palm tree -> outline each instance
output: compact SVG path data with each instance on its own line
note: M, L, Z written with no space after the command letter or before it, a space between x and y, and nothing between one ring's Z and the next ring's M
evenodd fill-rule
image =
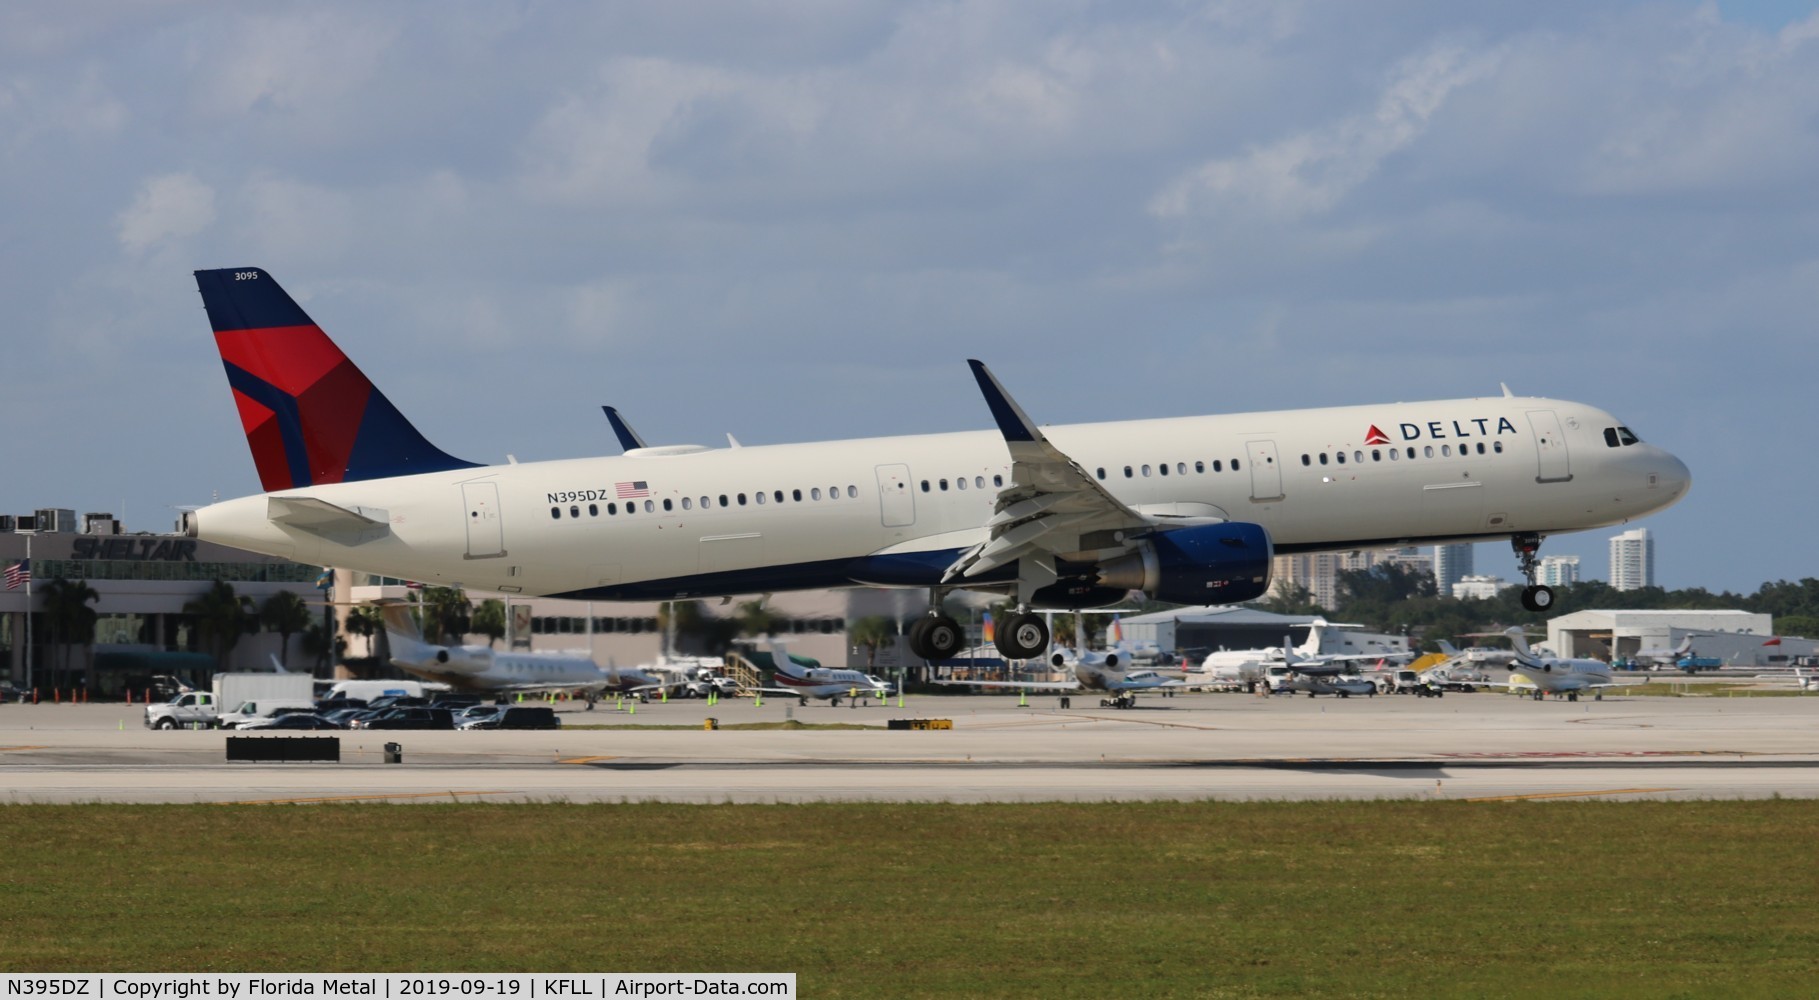
M377 637L376 643L369 643L368 654L383 663L389 660L389 644L387 640L382 617L378 608L368 605L350 609L345 620L346 630L351 634L371 640Z
M280 661L288 670L288 644L291 636L311 625L313 616L301 598L292 591L280 591L268 598L260 608L259 617L262 624L268 631L277 632L281 637L281 648Z
M225 667L227 656L256 620L252 599L236 595L232 585L216 579L209 589L196 599L184 604L184 612L195 617L197 633L201 643L216 660L218 667Z
M874 615L861 618L852 624L849 634L853 644L866 648L868 655L868 669L875 668L877 655L880 648L894 643L897 638L898 625L893 619L882 615Z
M46 616L52 632L53 644L61 647L61 665L53 679L53 687L60 687L68 683L70 652L69 645L80 646L86 651L92 648L97 614L89 605L99 600L100 595L84 581L55 578L41 588L45 596ZM84 678L88 686L93 686L93 676Z
M426 640L433 643L459 642L471 628L472 605L460 588L427 587L421 595L422 625Z
M471 617L469 628L476 634L484 635L489 639L489 649L506 634L506 615L504 602L499 599L487 599L482 601Z

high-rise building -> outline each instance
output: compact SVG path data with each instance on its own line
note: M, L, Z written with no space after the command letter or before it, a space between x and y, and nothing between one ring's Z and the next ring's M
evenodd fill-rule
M1433 569L1438 594L1450 595L1455 584L1465 577L1474 573L1474 546L1469 543L1434 546Z
M1538 563L1536 580L1538 584L1555 587L1570 585L1580 580L1580 557L1573 555L1542 556Z
M1609 581L1612 588L1621 591L1655 586L1655 550L1654 541L1648 529L1640 528L1627 531L1610 539L1610 568Z

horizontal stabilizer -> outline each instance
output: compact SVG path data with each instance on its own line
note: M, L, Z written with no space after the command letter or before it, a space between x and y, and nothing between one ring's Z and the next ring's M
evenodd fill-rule
M346 542L358 543L380 537L389 531L389 515L383 510L361 507L347 508L313 497L294 497L274 496L268 498L268 519L275 523L289 526Z

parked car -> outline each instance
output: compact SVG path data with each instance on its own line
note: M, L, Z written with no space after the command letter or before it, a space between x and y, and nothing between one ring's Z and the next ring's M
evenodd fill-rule
M378 714L355 720L351 727L363 730L450 730L454 728L451 711L444 709L422 707L403 707L386 710Z
M243 724L238 728L243 731L305 730L338 730L342 727L318 715L305 713L291 713Z
M558 729L562 724L553 709L545 706L511 705L496 708L493 712L471 718L461 724L461 729Z

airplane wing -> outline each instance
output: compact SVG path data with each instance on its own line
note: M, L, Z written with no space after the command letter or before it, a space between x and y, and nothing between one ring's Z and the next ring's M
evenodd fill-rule
M1123 691L1158 690L1172 688L1186 688L1190 686L1185 680L1165 678L1144 678L1133 680L1129 679L1107 683L1107 689L1114 692Z
M990 537L961 556L946 571L943 582L976 576L1022 559L1027 569L1020 577L1020 600L1057 579L1054 566L1056 555L1081 549L1081 536L1090 532L1150 527L1152 522L1114 497L1076 462L1051 444L980 360L968 361L1008 447L1012 458L1011 483L998 493L993 517L988 523Z
M1069 692L1082 690L1083 686L1077 681L1049 682L992 681L980 680L938 680L936 684L944 686L958 686L982 688L1000 688L1039 691L1064 691Z

